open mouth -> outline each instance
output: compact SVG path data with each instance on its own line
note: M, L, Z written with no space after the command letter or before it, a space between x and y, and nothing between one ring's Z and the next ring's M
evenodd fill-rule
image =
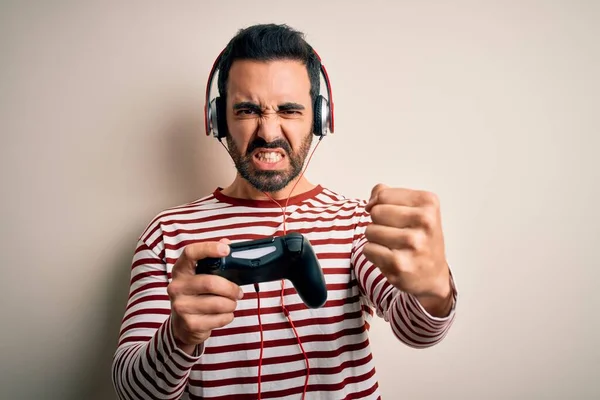
M283 161L285 157L285 153L281 150L268 150L260 150L254 153L253 159L258 168L263 169L270 169L275 167L279 165Z
M255 156L259 161L267 163L276 163L280 161L283 157L284 156L282 152L276 151L260 151L255 154Z

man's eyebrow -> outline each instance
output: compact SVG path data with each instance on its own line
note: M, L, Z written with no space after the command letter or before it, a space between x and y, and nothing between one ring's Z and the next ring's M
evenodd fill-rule
M261 111L261 109L259 105L255 103L248 101L243 101L234 104L233 107L234 110L247 109L249 109L253 111Z
M278 106L278 110L283 111L303 110L306 108L302 105L297 103L290 102L286 102L288 103L284 103Z

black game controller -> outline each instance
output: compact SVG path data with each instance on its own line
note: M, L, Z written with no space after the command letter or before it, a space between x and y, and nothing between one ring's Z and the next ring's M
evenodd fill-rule
M299 296L309 308L320 308L327 301L327 290L323 273L318 260L308 240L301 234L293 232L282 236L230 244L230 255L219 258L207 258L199 260L196 267L196 274L211 274L221 276L241 286L242 285L287 279L293 284Z

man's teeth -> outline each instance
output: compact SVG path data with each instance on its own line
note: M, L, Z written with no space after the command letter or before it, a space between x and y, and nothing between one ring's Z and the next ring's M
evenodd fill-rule
M277 162L281 160L282 156L280 153L276 152L260 152L257 157L260 161L265 162L273 163Z

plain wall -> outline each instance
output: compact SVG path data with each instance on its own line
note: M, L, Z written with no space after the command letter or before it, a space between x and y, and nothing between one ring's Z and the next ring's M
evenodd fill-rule
M600 397L599 229L600 163L596 158L600 147L600 1L335 1L272 2L256 1L2 2L0 9L1 246L0 251L0 399L114 399L109 370L127 295L130 264L137 236L159 210L201 197L234 178L234 168L218 141L204 136L202 108L206 79L214 58L238 29L259 22L287 23L304 32L323 58L333 85L337 132L319 145L306 176L349 197L367 197L376 183L434 191L441 200L448 255L461 293L457 320L445 342L428 350L412 350L398 343L382 320L373 324L371 338L384 399L591 399Z

